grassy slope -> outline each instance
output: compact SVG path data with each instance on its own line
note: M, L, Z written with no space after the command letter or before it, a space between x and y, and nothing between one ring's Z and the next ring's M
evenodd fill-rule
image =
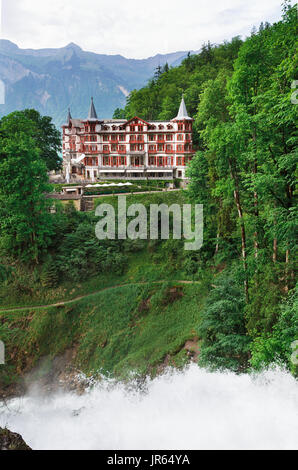
M186 276L184 272L169 269L164 263L153 263L152 258L146 249L143 252L130 254L126 272L121 276L114 273L100 273L96 276L90 277L88 280L77 283L69 282L64 282L56 288L52 288L42 287L40 284L34 285L33 276L28 273L27 289L22 292L14 292L10 285L0 285L0 307L8 307L31 306L46 305L75 298L81 295L92 293L104 288L131 282L146 282L169 279L183 280L181 279L193 280L193 277ZM127 197L127 205L138 203L144 204L147 208L151 204L160 204L164 203L169 205L177 203L182 204L187 202L183 191L175 192L145 195L140 194ZM103 202L117 207L118 198L112 196L104 198Z
M98 275L78 284L64 283L56 289L43 288L39 286L31 291L17 296L7 287L0 288L0 307L45 305L86 295L108 287L129 284L110 290L103 291L69 305L43 309L31 308L25 311L6 312L0 310L0 329L2 324L2 336L7 348L6 355L7 365L0 370L0 383L10 383L18 376L31 369L40 358L47 356L50 360L72 347L76 352L75 365L84 372L92 374L98 371L120 375L134 369L142 373L155 373L157 367L167 359L168 363L178 366L184 364L187 359L187 352L184 348L185 343L196 335L196 329L207 288L200 284L188 285L175 285L175 280L193 279L169 264L163 253L159 253L159 261L154 263L149 249L130 255L125 275L119 276L111 273ZM151 203L185 203L185 195L181 192L150 195L135 195L128 198L127 203ZM110 197L103 202L117 205L117 198ZM166 279L169 283L156 285L154 281ZM140 281L145 285L133 285Z
M196 336L196 327L207 290L198 284L179 286L173 282L157 286L149 283L143 286L127 286L99 293L87 299L82 300L72 305L41 310L36 309L23 312L1 313L0 320L8 327L6 339L8 364L2 369L2 382L12 382L15 373L20 374L31 369L41 357L48 356L52 358L73 347L76 351L75 365L86 373L94 374L99 371L123 376L132 369L142 373L155 373L158 366L170 355L169 363L179 367L187 361L187 352L184 348L186 341Z

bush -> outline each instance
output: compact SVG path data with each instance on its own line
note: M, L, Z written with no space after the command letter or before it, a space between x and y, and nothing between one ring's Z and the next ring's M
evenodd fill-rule
M216 286L211 292L207 300L205 308L202 313L201 321L198 330L199 336L202 340L202 347L199 361L200 365L215 368L230 369L236 371L240 371L247 368L249 359L249 348L251 340L246 331L244 314L245 300L242 285L241 287L236 284L232 276L223 275Z
M291 293L287 301L281 305L277 322L271 334L265 333L255 338L252 345L252 355L251 364L253 368L259 370L276 362L287 366L296 375L298 375L298 366L294 364L291 358L293 351L291 346L298 338L298 291L297 287Z
M51 288L57 286L59 281L59 272L58 267L56 263L52 258L53 257L49 257L47 261L44 264L42 269L40 278L42 286Z

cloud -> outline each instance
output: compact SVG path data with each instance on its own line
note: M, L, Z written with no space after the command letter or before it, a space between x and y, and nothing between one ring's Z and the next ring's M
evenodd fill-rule
M11 40L23 48L62 47L73 41L86 50L109 54L121 54L127 57L142 58L161 53L165 53L181 50L198 50L207 40L216 43L239 34L248 35L254 25L258 26L261 21L277 22L281 15L280 0L253 0L249 2L242 0L226 0L222 2L206 0L152 0L148 3L137 0L52 0L48 2L37 0L3 0L2 37Z

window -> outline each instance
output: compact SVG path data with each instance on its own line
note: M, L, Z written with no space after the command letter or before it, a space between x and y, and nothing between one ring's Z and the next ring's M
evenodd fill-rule
M119 136L119 141L124 142L125 140L125 135L121 134Z
M103 137L103 141L105 142L109 141L109 136L108 135L104 135Z
M168 141L172 141L173 139L173 138L172 134L167 134L166 139Z
M182 141L183 140L183 136L184 135L180 134L178 136L178 141Z
M154 141L155 139L155 138L154 134L150 134L149 137L149 141Z

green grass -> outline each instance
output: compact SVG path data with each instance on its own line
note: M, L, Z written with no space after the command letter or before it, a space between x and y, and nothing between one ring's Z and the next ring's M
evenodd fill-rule
M0 283L0 309L6 307L17 307L28 306L49 305L61 301L66 301L84 295L90 294L111 286L128 283L139 282L146 282L162 280L189 280L198 279L186 275L183 271L175 266L167 259L163 255L163 250L162 245L155 250L150 250L148 241L141 252L136 252L127 255L128 257L127 267L123 275L118 275L111 272L99 273L77 283L62 280L58 286L54 288L43 287L38 280L36 283L33 273L21 267L17 276L18 279L22 279L22 284L21 289L17 288L10 284ZM133 195L127 197L127 205L138 203L142 203L147 207L151 204L159 204L164 203L170 205L176 203L181 204L185 203L185 196L182 190L181 192ZM109 203L116 208L119 200L115 197L111 196L104 199L105 204Z
M169 364L180 367L188 360L187 352L184 348L186 341L196 336L196 330L208 288L207 283L203 280L201 284L183 284L176 282L183 280L199 280L199 276L187 276L179 262L179 253L163 244L151 246L149 241L140 252L129 253L126 269L123 275L117 275L113 273L101 273L79 283L63 282L58 288L46 288L39 285L34 279L33 273L22 273L25 292L17 292L3 282L0 288L0 319L0 338L5 341L7 365L0 367L0 384L11 384L26 372L31 370L41 358L47 357L47 368L51 366L51 360L72 347L76 352L75 366L89 375L98 372L124 377L131 370L144 374L149 373L154 375L167 357ZM143 195L133 195L128 197L128 204L140 202L147 206L151 203L164 203L171 204L185 201L183 192ZM81 296L88 296L63 306L38 309L40 305L47 305L75 299ZM5 307L26 307L21 311L5 311ZM117 200L114 196L104 200L116 206ZM102 290L109 287L114 289Z
M14 291L10 285L0 285L0 310L6 307L19 307L49 305L54 303L71 300L81 296L91 294L109 287L125 284L166 280L198 280L192 276L187 276L182 270L176 270L164 263L162 259L162 250L159 248L160 256L156 263L153 262L151 254L146 250L129 255L128 259L127 268L123 275L118 275L114 273L101 273L76 284L72 282L64 282L55 288L42 287L39 283L36 287L33 283L30 287L32 279L28 277L28 290L22 293Z
M6 339L8 364L2 368L2 374L6 373L6 381L15 380L15 374L20 374L31 369L39 359L45 357L54 358L70 348L75 348L76 352L75 366L87 374L105 373L123 377L133 370L141 374L155 373L158 366L169 356L171 365L179 367L186 363L187 357L184 347L186 341L195 336L200 314L206 295L206 288L197 284L180 286L173 281L159 286L151 284L126 286L103 292L70 305L42 310L34 309L20 312L0 313L0 323L6 324Z

